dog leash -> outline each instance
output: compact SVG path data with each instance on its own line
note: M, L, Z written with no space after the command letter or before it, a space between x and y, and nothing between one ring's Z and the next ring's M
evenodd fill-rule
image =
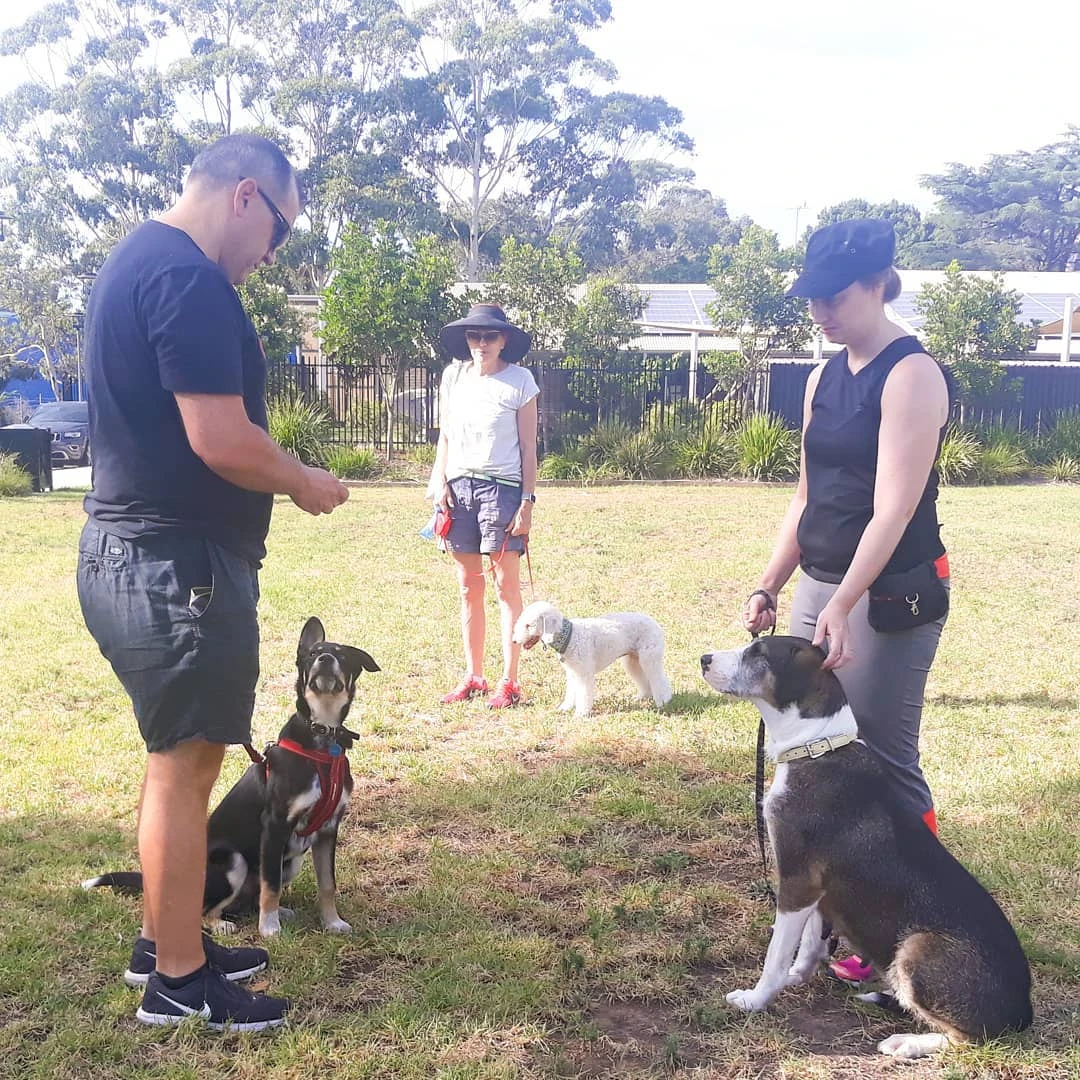
M526 533L523 537L524 551L527 566L529 591L531 600L536 601L535 591L529 546L529 538ZM511 534L506 531L502 546L497 557L489 554L489 570L492 576L493 585L498 585L495 570L496 564L501 562L503 556L506 552L508 542Z
M764 720L759 718L756 747L754 796L756 829L761 862L763 871L765 891L772 904L776 907L777 898L770 880L766 847L766 834L763 811L766 730ZM769 633L775 634L776 626L777 606L772 596L766 590L758 589L751 593L748 601L755 596L763 596L767 602L764 610L773 612L773 621ZM751 636L754 640L759 636L758 632L750 631Z
M256 750L252 744L244 742L243 747L254 764L261 766L266 766L266 758Z

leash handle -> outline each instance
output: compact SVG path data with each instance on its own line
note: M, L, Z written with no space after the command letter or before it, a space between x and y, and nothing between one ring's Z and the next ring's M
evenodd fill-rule
M765 610L773 613L773 621L769 631L770 634L775 634L778 610L776 601L768 591L763 589L756 589L748 596L748 602L756 596L760 596L764 597L766 601ZM755 631L750 631L751 637L755 639L760 635Z

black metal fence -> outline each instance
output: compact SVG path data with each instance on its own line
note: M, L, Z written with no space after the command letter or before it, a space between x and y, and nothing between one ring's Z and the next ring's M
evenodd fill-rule
M813 362L801 360L772 360L757 387L727 393L700 364L692 375L688 356L654 357L623 351L601 361L583 362L548 353L532 353L526 361L540 388L540 440L542 453L558 452L599 425L622 424L636 430L666 429L677 426L693 430L711 423L729 427L750 411L765 410L778 415L795 428L801 425L804 389ZM323 405L332 419L332 443L385 449L388 419L383 385L376 367L341 365L309 352L297 363L273 365L270 370L269 397L297 397ZM1006 424L1037 433L1058 411L1080 408L1080 365L1028 362L1004 364L1010 387L988 401L968 405L965 419ZM405 370L393 394L395 418L391 449L399 453L435 442L438 434L438 388L441 372L424 367Z
M1080 364L1028 361L1003 363L1005 375L1001 388L986 399L963 402L963 421L983 425L996 424L1037 435L1052 423L1059 412L1080 409ZM813 362L797 361L771 361L768 384L768 410L780 416L792 427L801 427L805 387ZM954 415L959 419L961 402L954 404Z

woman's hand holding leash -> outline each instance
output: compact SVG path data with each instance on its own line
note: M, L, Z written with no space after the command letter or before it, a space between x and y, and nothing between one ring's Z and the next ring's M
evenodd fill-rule
M531 523L533 503L528 501L522 503L514 517L509 530L510 534L516 536L528 536L531 530Z
M754 636L776 626L777 604L777 598L776 594L764 589L756 589L749 597L744 608L743 615L744 627Z

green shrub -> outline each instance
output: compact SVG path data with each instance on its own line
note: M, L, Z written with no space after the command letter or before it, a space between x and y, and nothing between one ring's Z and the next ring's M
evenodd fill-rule
M33 489L33 483L30 474L19 465L14 454L0 452L0 496L24 496L30 494Z
M987 484L1007 483L1016 480L1030 471L1030 462L1024 450L1006 441L1002 441L983 447L979 453L975 464L974 477L978 483Z
M581 438L578 444L578 455L585 464L592 466L599 466L613 461L618 450L626 441L636 434L635 429L624 423L617 421L600 424Z
M345 447L336 446L325 449L323 458L325 467L336 476L343 479L366 479L379 475L382 470L382 466L373 450L356 447Z
M410 448L405 456L411 465L430 469L434 464L436 458L437 448L437 444L426 443Z
M280 398L270 404L268 411L268 425L270 435L281 447L309 465L320 465L324 459L324 442L330 430L331 423L329 415L321 405L298 398Z
M1080 410L1074 409L1058 413L1051 428L1040 442L1040 448L1047 462L1061 456L1080 461Z
M677 475L688 478L701 478L723 476L733 471L737 462L737 449L734 434L710 427L697 434L689 435L674 446L673 451L675 471Z
M1062 483L1080 483L1080 460L1061 454L1042 467L1040 471L1045 478L1052 481Z
M671 474L671 452L668 440L661 435L643 431L631 435L615 447L612 462L619 475L627 479L644 480L665 478Z
M583 478L586 467L575 457L571 454L548 454L540 461L538 473L539 477L546 480L579 480Z
M981 451L978 441L973 432L951 426L946 431L937 462L938 473L942 483L950 485L962 483L971 478L974 473Z
M772 414L757 414L747 418L735 429L736 462L741 475L757 480L774 481L791 479L799 470L799 434L785 425L782 419Z

